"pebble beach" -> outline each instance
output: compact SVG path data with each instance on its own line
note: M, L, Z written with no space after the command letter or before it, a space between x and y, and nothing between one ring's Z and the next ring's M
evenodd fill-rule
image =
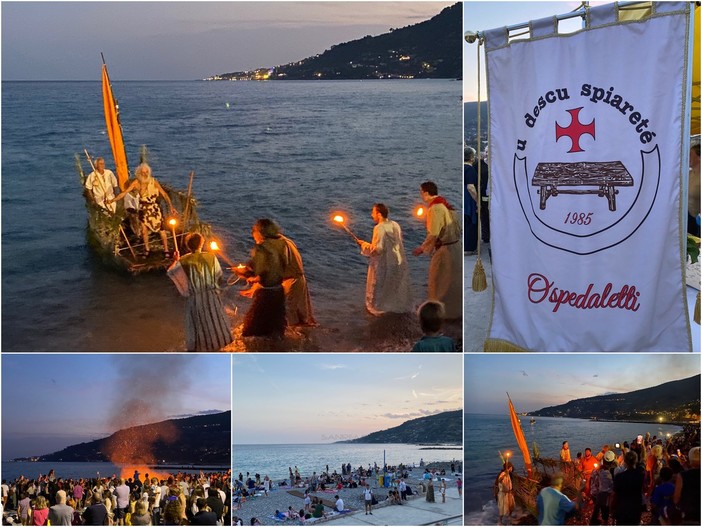
M276 486L266 496L261 492L257 492L253 498L249 498L232 512L233 516L241 519L244 525L251 525L251 518L256 518L264 525L327 523L345 515L334 516L318 519L311 519L304 522L297 520L278 521L274 516L277 509L284 513L291 505L294 511L298 511L304 507L303 498L291 494L289 490L298 491L304 494L304 488L297 488L292 489L288 486ZM408 496L408 500L425 499L425 495L420 485L425 468L446 471L445 477L448 488L455 488L457 478L463 476L451 474L450 469L450 463L444 462L429 463L423 468L415 467L409 471L409 477L405 480L408 486L412 488L413 496ZM363 489L359 486L358 488L347 488L310 493L311 498L315 496L329 502L334 502L337 494L343 499L345 508L354 511L364 511ZM401 507L398 505L391 505L386 501L390 488L378 486L378 478L367 478L378 502L373 508L388 507ZM434 481L436 501L441 501L437 480ZM328 516L333 512L331 508L325 506L324 514Z

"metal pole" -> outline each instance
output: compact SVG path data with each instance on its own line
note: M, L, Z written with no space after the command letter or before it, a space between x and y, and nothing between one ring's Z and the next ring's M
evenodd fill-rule
M586 5L568 13L557 15L555 15L556 20L559 21L570 19L580 16L584 19L590 6ZM476 37L480 39L484 38L486 32L482 31L467 31L464 36L467 42L471 43L475 41ZM529 29L529 21L521 23L515 24L506 27L508 32L521 29ZM619 7L627 7L638 4L645 3L640 1L618 2Z
M686 253L688 213L689 168L691 113L692 77L694 46L694 21L695 11L694 4L691 4L688 28L688 41L687 58L688 60L686 73L687 83L685 86L685 100L683 101L685 110L682 135L683 149L681 158L682 185L681 194L683 215L682 213L681 226L683 235L680 237L682 245L681 249L684 256Z

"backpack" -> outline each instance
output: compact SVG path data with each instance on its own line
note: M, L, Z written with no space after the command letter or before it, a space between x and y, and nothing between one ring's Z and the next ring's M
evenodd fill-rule
M613 468L608 469L600 468L593 476L591 486L591 495L595 496L600 493L609 494L613 491Z

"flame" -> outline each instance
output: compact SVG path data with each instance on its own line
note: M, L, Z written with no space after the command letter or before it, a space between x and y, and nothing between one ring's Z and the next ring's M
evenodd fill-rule
M214 241L214 240L210 242L210 249L213 251L218 251L219 249L219 247L216 241Z
M175 227L177 224L177 220L174 218L170 218L168 222L171 227Z
M421 206L417 206L414 211L414 215L419 219L421 219L425 216L425 212L426 212L423 206L419 205Z
M160 480L167 480L172 474L168 472L164 472L157 469L152 468L147 465L126 465L120 467L120 473L119 477L126 480L133 478L135 471L139 472L139 476L142 483L146 483L145 477L148 473L149 480L154 477Z
M336 214L338 215L334 215L332 219L333 219L334 222L342 224L346 221L345 220L344 216L340 215Z
M246 265L242 264L238 264L240 265L237 265L237 269L242 269L242 270L246 268Z

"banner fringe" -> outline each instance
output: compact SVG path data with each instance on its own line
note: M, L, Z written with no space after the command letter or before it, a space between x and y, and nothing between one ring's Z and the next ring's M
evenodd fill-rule
M528 352L529 350L522 348L511 342L505 340L499 339L489 338L484 341L483 352Z
M473 273L472 282L472 287L473 291L478 292L483 291L487 289L487 280L485 271L481 260L478 255L474 269Z

